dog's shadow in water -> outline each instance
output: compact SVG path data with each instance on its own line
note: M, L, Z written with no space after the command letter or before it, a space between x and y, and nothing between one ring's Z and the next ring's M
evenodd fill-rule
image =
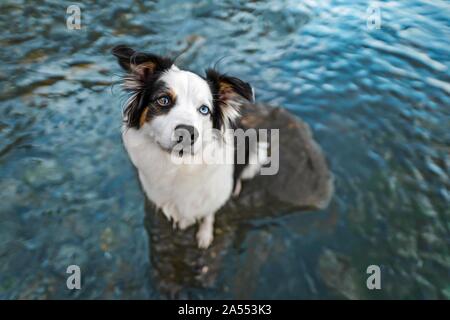
M246 230L240 226L257 219L272 218L304 210L315 210L325 208L331 199L333 192L333 177L319 146L314 141L308 125L283 109L266 107L261 105L250 105L241 120L241 126L271 129L279 129L279 146L272 146L272 152L278 148L279 152L279 172L275 175L258 176L252 180L244 182L240 195L236 198L231 198L217 214L212 245L206 250L198 249L195 236L198 226L191 227L184 231L174 230L170 221L147 200L145 206L145 227L149 237L149 250L152 272L152 280L161 296L169 298L190 298L189 289L214 290L224 265L227 254Z

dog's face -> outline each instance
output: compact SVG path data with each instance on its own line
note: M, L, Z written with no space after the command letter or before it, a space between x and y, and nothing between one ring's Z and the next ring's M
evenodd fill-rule
M151 54L136 52L130 48L123 46L116 46L112 52L118 59L119 63L127 72L123 83L125 90L130 93L130 97L125 106L124 110L125 120L128 127L140 130L151 137L163 150L170 151L177 144L188 145L194 154L201 147L203 142L212 139L212 129L223 130L232 124L239 115L239 108L242 103L253 102L253 91L250 85L237 78L220 74L214 70L207 70L204 78L194 73L179 69L174 65L172 60Z

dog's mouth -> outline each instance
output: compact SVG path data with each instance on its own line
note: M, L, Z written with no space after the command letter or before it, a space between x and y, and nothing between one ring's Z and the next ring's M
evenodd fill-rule
M168 148L164 146L158 141L155 139L154 139L156 143L161 150L166 152L171 153L171 148Z
M178 143L171 147L166 147L162 145L159 141L156 141L157 144L161 150L170 154L174 154L180 157L182 157L187 154L194 155L194 150L193 146L183 146L182 144Z

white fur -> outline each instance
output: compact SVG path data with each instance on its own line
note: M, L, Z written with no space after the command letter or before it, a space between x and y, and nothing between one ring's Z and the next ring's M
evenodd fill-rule
M257 145L257 150L253 150L249 155L249 163L246 167L242 172L240 176L241 180L249 180L255 177L259 173L262 166L268 162L268 143L260 141Z
M123 141L132 162L138 170L141 183L147 196L157 207L162 209L165 216L181 229L187 228L198 220L203 219L206 226L201 225L197 238L200 247L205 248L212 242L214 214L230 197L232 189L233 164L174 164L169 153L163 150L148 136L140 130L132 129L123 129Z
M185 229L201 220L197 235L198 247L207 248L213 240L214 220L214 215L226 202L231 196L233 184L233 162L234 152L232 132L225 130L219 138L213 134L211 117L203 115L197 110L204 104L214 111L211 91L206 81L193 73L181 70L174 66L160 77L176 96L176 103L167 114L159 115L142 125L139 129L131 128L124 126L122 136L124 144L132 162L138 171L140 181L147 196L178 229ZM175 128L179 125L192 125L199 131L199 136L193 147L192 161L188 163L173 162L173 155L169 152L176 143L174 136ZM256 175L262 164L267 158L267 145L263 145L250 159L252 164L244 170L242 178L249 179ZM238 105L230 105L225 115L227 120L234 120L239 114L237 110ZM206 157L212 161L195 161ZM129 79L125 86L133 85ZM136 99L135 95L129 99ZM230 104L237 103L231 100Z
M176 105L172 108L168 114L158 116L149 123L147 123L139 129L149 136L164 149L170 149L176 142L173 138L175 127L182 124L194 126L199 132L199 137L194 146L194 152L198 151L202 146L203 141L211 138L204 136L210 133L212 126L209 116L204 116L198 112L198 108L202 105L208 106L212 111L213 108L212 95L207 82L195 74L187 71L180 70L173 66L169 71L165 72L159 79L165 82L176 94Z
M213 240L213 231L214 215L225 203L231 195L233 180L233 166L232 161L217 161L217 164L177 164L172 161L171 154L164 149L169 148L173 142L172 135L176 126L180 124L187 124L194 125L199 131L199 137L194 148L194 152L202 147L202 143L214 143L212 151L222 148L226 148L231 145L221 143L216 139L205 139L210 137L205 137L212 125L209 116L203 116L197 110L200 105L205 104L212 108L212 97L207 83L195 74L189 72L172 69L161 77L177 95L177 104L168 114L159 116L142 126L139 130L123 127L123 141L132 162L138 170L140 181L147 196L157 207L162 209L165 216L181 229L185 229L199 220L203 220L196 237L200 248L207 248ZM225 136L225 141L231 141L230 137ZM228 156L233 156L233 152L227 152ZM224 156L219 151L216 156ZM209 157L214 157L216 153L212 153ZM194 157L202 155L194 153Z

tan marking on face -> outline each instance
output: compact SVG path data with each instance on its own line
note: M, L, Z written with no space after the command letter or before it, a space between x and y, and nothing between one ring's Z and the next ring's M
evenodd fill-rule
M147 119L148 107L146 107L142 113L140 117L139 126L142 127L146 121Z
M177 96L175 92L171 89L169 89L168 94L170 97L172 102L175 103L176 101Z

